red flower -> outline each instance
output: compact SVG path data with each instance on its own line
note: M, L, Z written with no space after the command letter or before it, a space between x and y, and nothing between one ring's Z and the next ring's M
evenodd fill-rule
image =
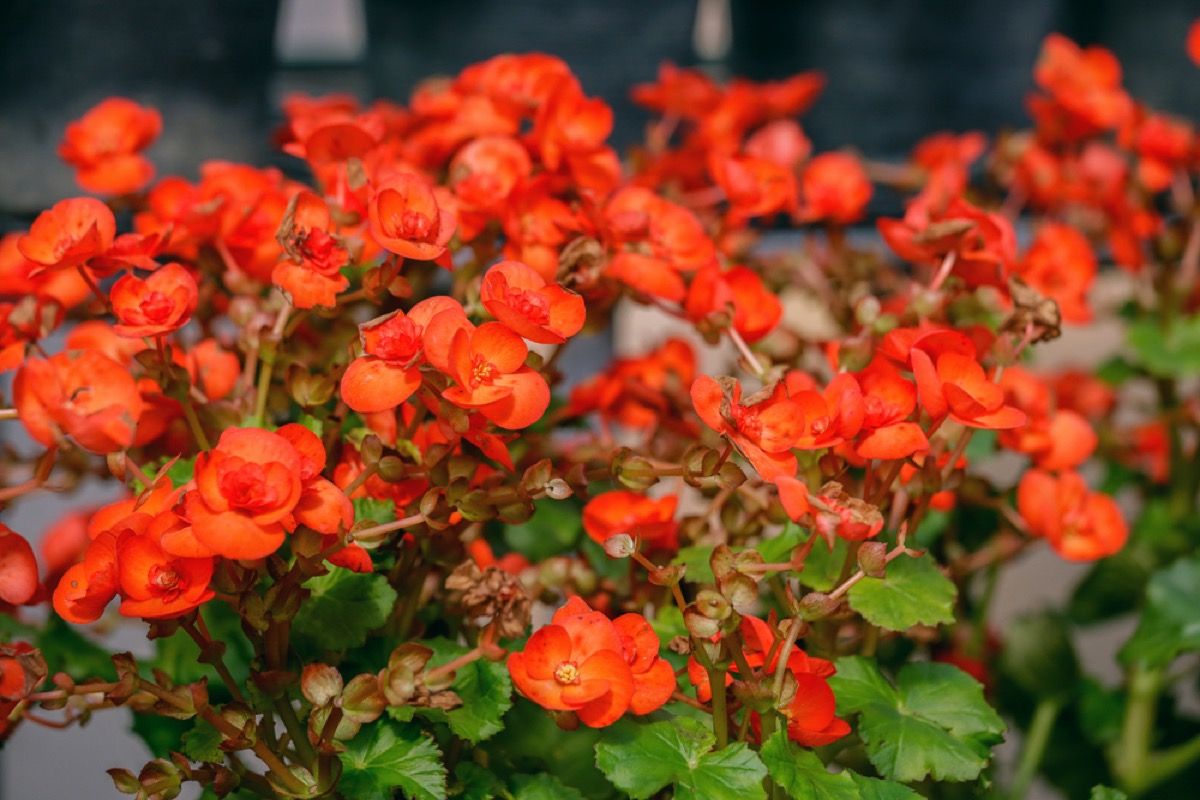
M113 212L102 202L93 198L75 198L61 201L35 219L29 233L18 240L17 247L25 257L40 266L30 272L31 278L45 269L64 269L84 265L91 259L101 256L112 246L115 236L116 224Z
M857 375L861 387L864 412L862 427L853 449L854 455L864 459L876 458L886 460L904 458L929 447L929 441L921 427L909 419L916 407L917 390L913 383L899 374L896 369L884 361L877 359L867 369Z
M94 453L105 454L125 449L133 443L137 424L143 412L143 400L134 379L126 367L95 350L61 352L48 360L28 359L18 371L14 383L14 400L22 422L33 439L48 447L55 446L60 436L69 436L82 448Z
M161 132L162 120L158 110L144 107L126 98L113 97L106 99L90 110L80 120L68 124L63 142L59 146L59 156L77 169L76 177L80 186L87 191L106 195L121 195L135 192L145 187L153 178L154 166L139 153L155 142Z
M1065 321L1079 323L1089 322L1093 316L1086 297L1097 272L1096 256L1086 237L1075 228L1064 223L1048 222L1039 229L1022 263L1014 271L1042 295L1056 301Z
M133 338L160 336L177 330L188 322L198 303L198 287L195 280L187 269L176 263L170 263L157 270L144 280L132 275L124 275L113 285L110 295L114 313L120 322L113 329L121 336Z
M804 429L804 416L800 405L788 398L785 384L781 382L752 396L743 405L740 383L731 378L722 378L720 382L706 375L700 375L691 386L691 396L696 412L710 428L729 439L765 480L772 480L779 475L794 475L797 468L796 458L790 451Z
M717 266L700 269L689 286L684 308L689 318L698 322L722 313L732 314L732 326L747 343L753 343L763 338L775 328L784 313L780 299L765 287L759 275L746 267L736 266L724 271Z
M621 636L625 655L632 673L634 689L628 709L638 716L657 710L665 704L677 687L677 683L672 665L660 656L661 642L648 621L640 614L628 613L614 619L613 624Z
M579 332L585 321L585 310L583 298L562 288L557 284L549 283L538 273L519 261L503 261L491 267L485 274L480 288L480 300L489 313L521 337L538 343L561 344L569 337Z
M922 403L934 421L946 416L968 427L999 429L1015 428L1026 423L1026 414L1018 408L1006 405L1003 389L989 378L977 360L975 346L967 336L955 331L937 331L921 337L914 343L910 352L913 370Z
M850 224L860 220L872 195L873 187L858 159L844 153L830 152L815 156L806 167L801 177L802 218L808 221L828 220L841 224Z
M435 260L446 254L446 245L454 234L456 223L454 215L440 204L433 187L424 179L412 174L400 174L390 179L376 189L371 197L368 208L371 235L380 246L403 257L419 260Z
M585 506L582 519L585 532L601 546L608 538L620 534L627 534L642 541L650 548L675 548L678 524L675 520L675 514L678 504L678 496L671 495L658 499L653 499L633 491L619 490L594 496Z
M369 413L393 409L412 396L421 383L420 366L425 360L425 331L434 317L444 312L452 313L465 319L465 313L457 302L448 297L433 297L417 303L408 314L397 311L360 325L360 338L364 354L350 363L340 381L342 399L355 411Z
M24 537L0 522L0 600L15 605L22 605L34 597L39 586L37 562L30 545Z
M214 567L213 558L189 558L170 555L163 550L160 541L166 532L184 527L189 523L171 511L166 511L153 518L141 531L126 529L119 534L115 545L118 587L123 599L118 610L125 616L158 619L180 616L212 598L214 593L208 586Z
M591 610L581 598L574 597L554 614L551 623L535 631L528 641L523 652L509 654L507 665L514 684L522 694L547 709L562 711L574 711L582 722L591 727L604 727L612 724L628 709L635 695L635 681L621 631L602 613Z
M502 323L490 322L476 328L458 311L444 311L433 318L426 331L425 344L429 360L457 383L442 394L445 399L463 408L474 408L499 427L510 429L525 428L540 419L550 404L550 390L542 375L524 364L529 350L523 339Z
M1067 472L1057 476L1039 469L1031 469L1024 474L1017 488L1017 510L1026 521L1032 535L1044 537L1063 558L1075 561L1093 560L1114 554L1123 547L1128 537L1128 528L1120 509L1113 498L1101 493L1090 491L1079 473Z
M195 464L195 488L187 492L184 498L187 519L191 522L194 539L211 554L237 559L261 558L275 552L283 542L286 531L295 527L294 512L302 494L302 456L284 436L256 428L228 428L223 433L216 447L199 455ZM179 546L167 545L170 550L181 555L198 555Z
M350 262L350 256L343 242L329 233L331 222L330 212L325 201L312 192L305 190L294 196L289 207L291 217L285 216L284 229L280 231L287 257L274 267L270 280L286 294L294 307L304 309L319 306L333 308L337 303L337 294L348 287L349 281L340 271Z

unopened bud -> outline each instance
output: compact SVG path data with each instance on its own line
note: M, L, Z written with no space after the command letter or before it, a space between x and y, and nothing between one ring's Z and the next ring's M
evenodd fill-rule
M874 578L884 578L887 561L887 543L878 541L868 541L860 544L857 555L858 563L860 567L867 576Z
M604 542L603 547L607 555L611 558L620 559L630 557L636 550L636 545L633 538L630 535L622 533L607 538Z
M547 482L544 489L545 495L551 499L558 500L563 500L569 498L574 492L563 478L554 478Z
M799 602L799 615L806 621L815 621L832 615L839 608L840 600L832 598L826 594L813 592L804 596Z

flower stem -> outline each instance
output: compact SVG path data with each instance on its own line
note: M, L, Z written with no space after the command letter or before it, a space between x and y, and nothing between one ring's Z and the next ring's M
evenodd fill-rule
M1062 706L1061 700L1054 698L1042 698L1036 707L1024 745L1010 792L1010 800L1023 800L1028 792L1046 750L1053 727Z

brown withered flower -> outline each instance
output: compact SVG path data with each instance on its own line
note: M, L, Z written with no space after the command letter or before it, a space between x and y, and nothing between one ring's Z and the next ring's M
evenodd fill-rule
M466 619L491 621L500 637L515 638L521 636L530 624L533 597L517 577L492 565L482 570L472 561L466 561L458 566L447 578L445 585L451 594L448 600L450 606L461 612Z

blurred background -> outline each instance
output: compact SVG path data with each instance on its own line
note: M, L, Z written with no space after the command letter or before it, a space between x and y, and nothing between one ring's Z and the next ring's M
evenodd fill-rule
M1156 108L1195 118L1200 114L1200 75L1184 56L1184 31L1200 10L1189 0L1007 0L1003 3L966 3L959 0L841 0L837 3L770 0L235 0L1 0L0 16L0 233L25 228L54 201L81 193L55 151L66 125L108 95L124 95L162 111L164 134L149 154L162 174L196 178L199 164L210 158L273 165L302 177L302 163L270 150L269 137L287 92L349 92L364 101L380 98L404 101L418 81L505 52L544 51L566 59L588 93L604 97L615 110L614 144L620 149L639 139L647 116L626 99L632 84L653 80L661 61L705 68L715 76L777 79L815 68L828 77L827 90L802 123L818 151L851 145L877 160L902 160L915 141L936 130L996 130L1027 125L1024 103L1042 37L1057 30L1083 45L1102 44L1117 53L1130 94ZM26 724L0 755L0 796L5 800L119 797L102 773L111 766L138 768L148 757L123 713L99 714L85 730L50 731ZM999 622L1061 598L1078 577L1065 563L1037 552L1003 575ZM22 504L4 515L5 523L34 539L69 506L89 505L104 497L93 495ZM1090 670L1106 678L1114 631L1096 631Z

